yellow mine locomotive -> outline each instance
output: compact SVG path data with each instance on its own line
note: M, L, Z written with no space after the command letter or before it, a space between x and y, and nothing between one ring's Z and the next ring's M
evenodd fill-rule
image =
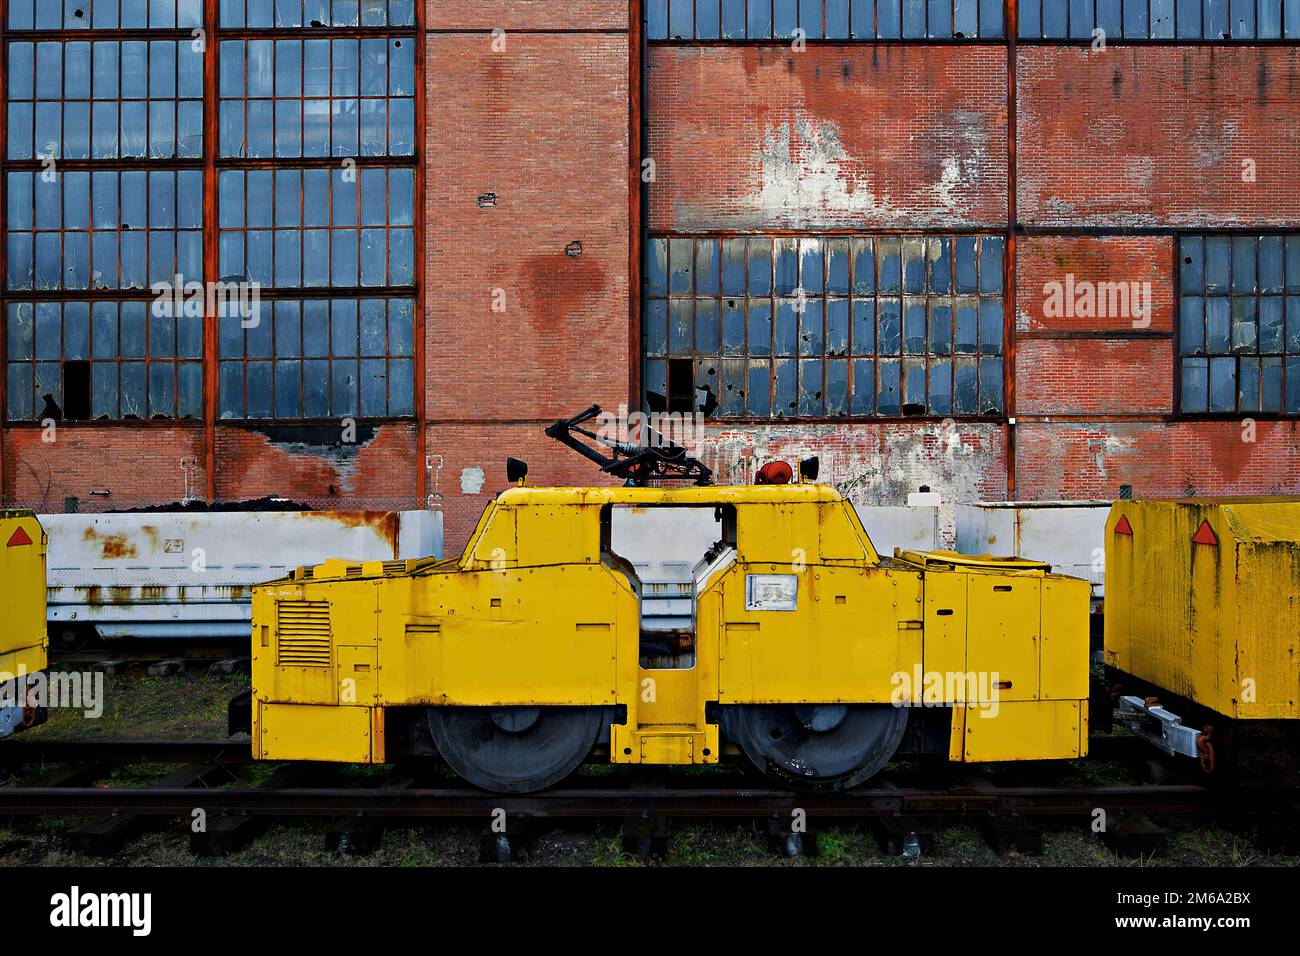
M652 447L613 443L614 456L605 457L575 436L604 440L579 426L600 411L594 408L547 431L588 456L628 487L509 488L489 504L459 558L357 563L335 558L255 589L253 601L252 736L255 757L379 763L428 744L464 779L492 791L527 792L556 784L596 752L619 764L709 764L732 747L780 783L814 789L843 789L865 781L897 753L937 750L960 762L1079 757L1087 748L1089 586L1032 561L927 551L880 557L851 505L831 487L815 483L815 459L803 464L799 483L710 486L708 470L670 441ZM696 485L645 488L652 479L690 478ZM522 485L527 466L512 459L508 471Z

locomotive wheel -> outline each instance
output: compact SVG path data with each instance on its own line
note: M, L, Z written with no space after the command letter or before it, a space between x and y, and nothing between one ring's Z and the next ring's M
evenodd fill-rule
M547 788L571 774L590 753L601 731L601 709L576 707L430 707L427 712L428 727L440 755L455 772L474 785L493 792L524 793Z
M908 721L908 710L886 704L864 705L838 704L802 704L794 705L752 705L727 709L727 727L729 735L759 771L783 784L808 791L836 791L855 787L879 771L892 757L902 740Z

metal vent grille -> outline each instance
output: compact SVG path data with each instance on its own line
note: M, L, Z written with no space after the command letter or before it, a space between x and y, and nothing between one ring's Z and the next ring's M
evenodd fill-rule
M433 623L408 623L405 627L405 637L432 637L440 635L440 625Z
M394 560L383 562L383 571L388 574L397 574L404 573L406 569L406 560Z
M310 666L329 667L331 660L331 636L327 601L288 600L279 602L277 609L277 663L281 666Z

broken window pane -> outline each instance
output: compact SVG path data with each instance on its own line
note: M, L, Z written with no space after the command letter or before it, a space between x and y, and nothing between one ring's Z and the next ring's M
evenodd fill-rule
M733 365L732 399L721 401L719 415L761 415L768 401L765 393L740 404L734 397L757 374L769 375L772 402L768 415L921 414L936 408L944 414L998 414L1001 389L981 406L976 358L1000 355L1002 348L1001 237L967 237L971 293L955 299L951 274L954 237L774 237L740 239L709 237L652 237L648 243L643 328L647 404L654 407L652 384L664 376L658 357L666 353L694 363L696 380L714 379L717 355L751 360L742 376ZM980 241L997 278L993 292L979 290ZM877 361L877 356L908 354L908 376ZM877 286L910 290L905 298L876 295ZM866 365L825 363L849 355L869 360ZM958 367L947 364L954 350L972 358ZM668 403L674 402L673 370L667 369ZM892 414L879 407L878 392L896 407ZM905 411L898 390L912 388ZM859 389L859 374L871 376L871 385ZM667 271L655 265L666 249ZM767 362L769 355L800 360ZM953 396L959 386L966 390L960 401ZM689 391L693 386L683 377L681 390ZM881 386L880 375L894 377Z
M733 355L745 354L746 346L745 314L742 300L725 300L723 307L722 350L724 354ZM754 353L754 345L751 343L750 350ZM757 304L751 308L760 308ZM770 341L770 330L767 335ZM771 306L764 306L770 310Z

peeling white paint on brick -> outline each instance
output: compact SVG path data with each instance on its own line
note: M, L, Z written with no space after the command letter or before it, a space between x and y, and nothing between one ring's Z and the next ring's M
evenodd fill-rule
M806 210L827 209L858 214L876 220L897 220L903 213L891 207L888 196L878 196L868 176L863 172L854 172L846 168L851 159L842 143L841 131L835 123L803 117L790 122L770 125L764 130L763 143L758 156L760 187L756 202L760 215L803 225L806 220Z
M759 466L777 458L795 465L802 457L820 457L820 481L832 485L856 506L906 505L908 495L925 485L944 496L940 512L940 535L946 546L954 542L956 504L981 500L989 492L984 483L992 475L1000 475L1001 438L998 425L953 426L938 422L917 423L913 428L858 428L848 425L756 424L748 428L710 427L694 451L713 471L719 484L750 483Z
M461 494L476 495L482 492L485 482L485 474L483 468L476 466L463 468L460 477Z

